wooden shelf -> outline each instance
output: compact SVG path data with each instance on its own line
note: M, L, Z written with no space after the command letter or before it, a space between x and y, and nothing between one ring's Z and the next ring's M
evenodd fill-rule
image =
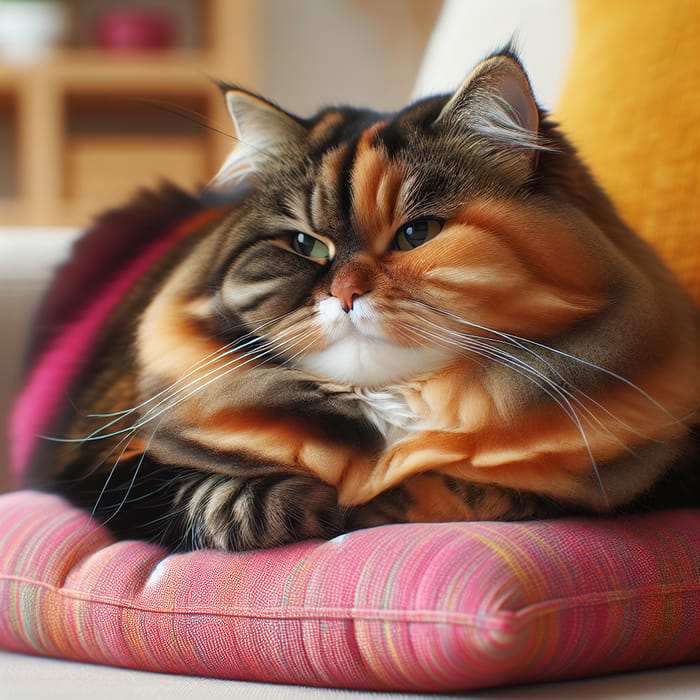
M157 52L132 52L123 54L92 49L76 49L68 51L58 51L51 57L51 62L34 65L14 65L0 64L0 90L7 88L14 90L21 87L28 81L50 82L57 88L67 90L89 90L105 91L142 86L159 90L176 88L180 90L200 89L207 74L222 69L222 65L211 52L179 50Z
M229 78L245 84L255 84L257 20L255 0L207 0L196 5L204 13L205 45L198 49L124 53L84 48L57 51L49 60L37 65L0 65L0 119L10 123L14 147L11 181L0 194L0 225L86 225L92 215L105 206L118 203L137 187L152 184L158 172L183 185L197 185L210 178L230 148L230 142L216 131L231 129L215 78ZM161 104L162 129L154 106L150 118L142 106L150 101ZM196 115L193 122L172 115L179 111ZM198 119L211 125L214 129L193 125Z

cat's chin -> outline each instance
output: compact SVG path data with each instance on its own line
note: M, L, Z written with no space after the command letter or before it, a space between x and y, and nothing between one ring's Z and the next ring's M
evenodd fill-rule
M321 351L307 354L295 362L296 366L335 382L361 388L379 388L415 378L444 364L448 359L445 353L437 349L400 346L388 341L366 336L354 335L336 341Z

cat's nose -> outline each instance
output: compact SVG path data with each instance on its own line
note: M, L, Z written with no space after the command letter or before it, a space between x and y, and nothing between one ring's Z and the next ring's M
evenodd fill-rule
M343 309L346 313L352 310L356 299L371 291L372 287L372 281L371 276L368 271L362 270L356 270L351 273L337 276L332 283L330 293L339 300Z
M331 294L337 298L338 298L344 311L347 313L353 308L355 300L370 290L355 286L350 285L345 287L333 289L331 290Z

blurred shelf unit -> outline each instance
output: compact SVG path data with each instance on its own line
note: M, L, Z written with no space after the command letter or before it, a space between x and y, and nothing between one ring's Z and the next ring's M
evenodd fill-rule
M120 52L91 48L74 48L55 51L48 60L33 64L12 64L0 61L0 226L85 226L100 209L120 203L140 187L153 185L164 178L188 188L209 180L231 146L231 140L217 131L232 132L221 94L213 79L229 80L244 85L256 84L256 0L205 0L194 5L201 14L202 46L194 48Z

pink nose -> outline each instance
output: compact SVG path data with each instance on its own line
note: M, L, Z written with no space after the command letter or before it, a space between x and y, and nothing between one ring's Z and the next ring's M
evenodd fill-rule
M344 311L349 312L353 307L355 300L373 289L369 273L360 269L351 273L337 276L333 282L331 288L331 295L338 298Z

